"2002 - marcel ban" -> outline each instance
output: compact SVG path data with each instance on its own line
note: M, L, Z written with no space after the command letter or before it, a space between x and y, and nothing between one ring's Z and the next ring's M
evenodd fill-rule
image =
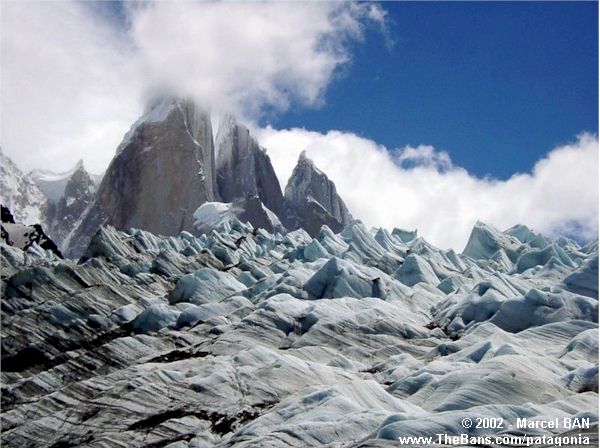
M519 429L555 429L559 428L566 429L585 429L590 428L590 418L576 418L566 417L561 419L557 418L545 420L522 418L517 418L517 422L516 427ZM485 429L501 429L505 428L504 418L475 418L475 427Z

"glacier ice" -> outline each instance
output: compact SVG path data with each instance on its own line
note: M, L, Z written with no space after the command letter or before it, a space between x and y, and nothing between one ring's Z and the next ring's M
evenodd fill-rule
M598 254L596 253L588 258L579 269L564 278L563 283L570 291L598 299Z
M245 285L237 281L234 277L229 274L224 272L220 272L210 268L204 268L194 273L185 275L180 278L169 297L169 302L174 303L185 302L199 304L219 300L246 289Z
M477 260L491 258L498 250L502 249L507 256L512 262L516 261L522 249L522 243L515 237L508 233L503 233L491 226L478 221L474 227L468 241L467 245L462 254Z
M417 254L409 254L404 260L400 268L393 274L396 279L408 286L413 286L418 283L422 282L436 285L441 282L427 261Z
M160 303L158 304L154 304L148 307L133 320L133 331L136 333L146 333L159 331L160 329L174 325L177 322L181 312L172 308L165 304Z
M583 416L591 418L591 438L598 422L598 244L581 247L571 240L545 238L520 225L503 232L478 222L463 253L438 249L413 232L368 228L356 220L337 232L324 225L311 237L305 230L270 232L233 217L200 236L186 231L163 237L144 230L100 227L79 261L57 258L36 246L26 252L5 242L0 243L2 261L2 443L7 446L116 445L122 446L221 447L397 446L397 436L430 436L437 433L481 435L484 431L462 427L463 418L498 417L514 424L517 418L544 419ZM555 435L569 430L556 428Z

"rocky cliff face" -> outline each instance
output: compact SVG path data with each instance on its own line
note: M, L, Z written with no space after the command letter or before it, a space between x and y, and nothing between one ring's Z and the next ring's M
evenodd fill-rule
M45 169L34 169L28 174L31 178L46 197L50 203L57 204L65 193L65 189L69 181L75 172L79 170L83 165L83 161L79 160L71 169L63 172L57 172ZM88 175L96 188L100 184L103 174L93 174L88 172Z
M200 205L217 197L213 140L210 117L190 101L172 99L155 102L127 133L107 171L98 190L95 202L87 211L82 221L68 238L69 254L74 255L79 254L84 250L92 235L101 224L110 224L121 230L133 227L142 228L161 235L175 235L184 230L193 230L193 213Z
M232 218L238 219L269 231L280 231L285 227L289 229L303 229L313 236L317 234L324 224L336 231L340 231L344 226L352 221L352 217L342 200L337 193L335 185L303 153L287 185L285 197L281 194L280 186L269 157L266 152L250 134L248 129L236 122L232 116L226 116L221 121L216 141L217 153L217 183L222 203L206 204L195 216L195 228L198 233L208 233Z
M86 170L82 161L79 161L75 168L71 173L67 179L61 196L57 202L49 201L46 217L49 235L61 246L67 236L78 223L83 214L94 201L96 190L96 185L91 176Z
M318 233L322 225L326 225L336 232L351 222L353 218L342 199L338 194L334 183L321 171L315 165L303 152L300 156L297 164L285 188L286 214L284 218L284 224L290 229L304 228L312 237Z
M42 192L37 186L31 177L20 170L13 161L0 150L0 203L10 209L16 221L26 225L39 224L44 220L44 216L48 201Z
M352 221L352 217L337 192L334 184L303 154L289 182L284 196L269 157L266 152L250 134L249 130L230 116L225 116L220 122L215 151L210 116L191 101L174 99L163 100L154 103L127 133L107 171L92 203L84 196L82 204L89 204L79 220L75 213L65 212L68 217L62 228L51 227L68 256L79 256L84 251L92 236L101 225L109 224L118 229L139 228L161 235L176 235L184 230L196 233L208 233L214 229L214 225L235 218L270 231L303 228L311 235L316 235L324 224L337 231ZM63 212L55 211L54 221L63 219ZM199 207L208 203L207 207L195 214ZM58 205L56 209L67 206L65 202ZM82 211L78 205L76 212Z
M221 121L216 141L217 155L217 181L221 199L225 202L231 202L245 198L257 196L267 208L279 215L283 210L283 197L277 177L265 149L261 148L255 138L251 136L249 130L238 122L231 116L225 116Z

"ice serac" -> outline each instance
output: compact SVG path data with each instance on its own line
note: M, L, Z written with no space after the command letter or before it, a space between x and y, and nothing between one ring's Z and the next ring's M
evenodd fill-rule
M47 204L46 198L29 175L23 173L11 159L0 150L0 203L10 209L16 221L27 225L38 224L42 222Z
M61 196L56 202L50 201L49 202L46 214L46 220L48 227L48 233L60 246L68 234L78 222L81 217L86 210L93 202L96 191L96 185L92 177L86 170L83 164L83 161L79 161L66 180Z
M431 267L428 262L417 254L410 254L404 261L402 265L394 274L395 277L404 284L408 286L414 286L415 284L423 282L437 285L440 281Z
M522 244L517 237L507 233L503 233L491 226L478 221L475 225L470 236L467 244L462 254L477 260L483 260L490 259L501 248L512 262L516 262L522 249Z
M307 156L305 152L302 152L285 189L286 211L283 224L292 229L303 228L312 236L316 236L323 225L330 227L334 232L338 232L353 219L344 202L338 194L334 183L321 171L315 165Z
M588 258L579 269L572 273L564 279L563 284L571 291L575 293L595 298L598 299L598 255L596 254Z
M232 202L249 197L257 196L264 205L275 214L280 215L283 210L283 197L277 177L265 149L260 147L256 139L252 137L248 129L239 123L230 115L224 115L220 122L216 140L216 149L217 157L216 168L218 189L223 202Z
M215 200L216 188L214 150L210 116L190 100L172 99L162 99L152 104L124 137L99 187L95 202L87 211L79 224L67 239L68 255L75 256L81 254L100 225L109 224L118 229L139 228L161 235L176 235L183 230L193 231L193 213L203 203Z

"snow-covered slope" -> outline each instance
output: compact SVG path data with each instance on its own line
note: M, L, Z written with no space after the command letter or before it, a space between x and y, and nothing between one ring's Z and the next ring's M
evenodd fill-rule
M53 171L38 169L32 170L29 175L34 181L38 187L50 201L57 202L62 195L69 178L76 168L64 172L58 173Z
M447 435L477 437L523 434L534 436L579 435L591 438L586 446L597 446L598 398L598 245L582 248L567 239L530 238L523 228L506 232L478 223L464 255L438 249L412 232L367 228L356 220L337 233L324 226L312 239L303 229L277 235L230 218L210 234L195 237L187 232L164 238L134 228L125 232L103 226L93 238L80 263L32 254L26 267L22 250L2 244L2 414L2 446L252 447L399 447L398 437ZM558 428L516 428L517 417L541 421L560 419ZM204 221L221 219L232 207L215 204L201 208ZM502 418L502 425L489 428L465 427L464 418ZM574 432L562 424L564 418L587 418L592 428ZM460 446L491 446L495 444L473 440ZM553 253L549 258L533 251ZM554 442L529 445L556 446ZM525 263L518 260L530 253Z
M284 229L279 218L274 212L264 205L258 196L249 196L244 198L238 199L231 203L213 202L208 202L199 207L194 214L194 229L196 234L209 234L214 230L228 223L238 220L242 222L246 222L271 232L276 231L283 231Z
M237 216L237 210L233 207L231 203L213 202L206 202L197 209L194 213L194 228L203 233L208 234L213 230L221 226L230 221Z
M0 150L0 203L9 208L14 216L16 221L28 225L41 223L44 219L44 213L47 202L46 198L29 175L22 173L13 161Z

